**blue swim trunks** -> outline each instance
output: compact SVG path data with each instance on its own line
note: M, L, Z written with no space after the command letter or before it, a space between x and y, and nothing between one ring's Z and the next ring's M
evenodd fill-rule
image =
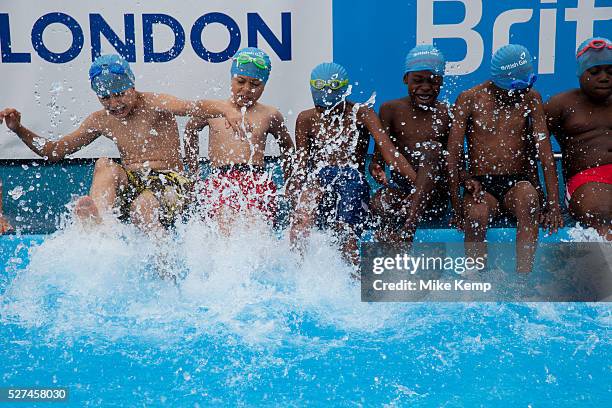
M327 166L320 170L318 174L318 178L321 186L324 190L324 195L319 208L319 216L318 225L323 228L328 227L331 221L339 221L356 227L359 234L367 218L368 212L368 206L370 195L370 189L363 174L356 169L349 167Z

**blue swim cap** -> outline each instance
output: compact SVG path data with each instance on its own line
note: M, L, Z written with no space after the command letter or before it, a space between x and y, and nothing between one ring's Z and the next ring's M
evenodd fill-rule
M253 47L248 47L240 50L235 54L232 60L231 72L232 76L241 75L258 79L265 83L268 81L271 69L271 61L268 55L261 49Z
M524 89L532 86L537 78L532 61L532 57L528 49L523 46L514 44L509 44L498 49L493 56L491 62L491 79L493 83L499 87L507 90L516 89Z
M593 67L603 65L612 65L612 43L609 39L601 37L594 37L589 39L588 39L581 43L577 50L577 75L579 77L587 70ZM590 48L589 46L593 41L605 43L602 48L594 48L591 44ZM579 57L578 54L582 54Z
M100 97L105 97L122 92L134 86L135 77L127 61L118 55L102 55L95 59L90 68L89 73L89 77L93 91Z
M416 45L407 55L405 61L405 73L419 71L430 71L437 75L443 76L445 72L445 66L446 64L445 59L442 53L432 45Z
M312 71L311 74L311 91L314 104L319 107L328 108L332 107L339 103L345 95L347 91L349 78L348 73L344 67L338 64L331 62L318 64ZM335 80L347 83L335 90L327 86L321 89L315 88L312 84L314 80L322 80L326 82Z

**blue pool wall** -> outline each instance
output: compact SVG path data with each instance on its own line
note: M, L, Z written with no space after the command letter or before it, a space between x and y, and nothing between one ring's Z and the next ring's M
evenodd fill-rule
M22 234L45 234L54 232L57 228L60 216L68 211L66 205L77 197L88 193L93 175L94 159L68 159L58 163L53 164L40 160L17 160L0 162L0 178L3 182L3 201L5 214ZM422 223L419 228L436 230L447 228L450 212L446 216L434 221ZM283 181L282 174L277 158L266 157L267 166L272 170L276 182L280 185ZM370 185L372 194L380 187L367 173L367 179ZM207 177L210 171L207 161L203 160L202 164L202 178ZM497 222L492 226L497 228L512 227L512 223L504 222ZM564 197L564 186L559 163L560 191L560 197ZM279 225L286 225L287 218L284 212L280 210ZM452 243L454 234L463 237L458 231L452 231L444 240L449 239ZM20 198L15 199L15 192L19 190L19 186L23 192ZM566 225L572 225L576 223L566 215Z

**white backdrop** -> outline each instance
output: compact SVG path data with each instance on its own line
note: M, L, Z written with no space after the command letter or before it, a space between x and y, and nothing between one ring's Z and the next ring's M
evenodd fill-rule
M91 46L89 14L100 13L120 39L124 40L124 14L134 14L135 27L136 63L131 64L136 77L136 90L168 93L187 99L212 98L225 98L229 95L230 61L213 63L202 60L194 51L190 42L190 33L194 22L202 15L212 12L224 13L237 22L241 32L241 48L247 46L247 13L258 13L277 38L281 40L281 13L291 13L291 59L283 62L260 34L258 46L270 54L272 61L272 73L261 102L278 107L285 116L292 135L296 114L312 105L308 83L310 71L318 63L332 60L332 2L327 0L294 1L290 0L183 0L175 1L153 0L111 0L103 1L65 0L58 1L32 0L11 1L0 0L0 13L9 14L12 53L31 53L31 63L0 63L0 108L14 107L22 112L22 123L42 136L55 139L75 128L88 114L101 108L96 96L90 89L87 72L91 63ZM84 33L84 45L79 55L72 61L60 64L47 62L38 55L32 44L32 27L37 19L51 12L61 12L69 15L77 21ZM179 21L185 32L185 48L176 59L163 63L145 63L143 57L142 16L146 13L158 13L170 15ZM37 157L11 132L3 125L0 129L0 159ZM43 41L49 50L58 53L66 51L72 43L72 34L63 24L51 24L44 30ZM211 52L221 52L229 44L229 32L221 24L212 24L203 29L202 42ZM73 156L80 157L119 156L110 141L101 139ZM153 29L155 52L165 51L172 46L174 36L168 27L160 25ZM115 53L114 49L102 35L102 53ZM204 131L201 137L201 155L206 156L207 137ZM268 145L268 154L276 152L275 145ZM180 119L181 134L186 120Z

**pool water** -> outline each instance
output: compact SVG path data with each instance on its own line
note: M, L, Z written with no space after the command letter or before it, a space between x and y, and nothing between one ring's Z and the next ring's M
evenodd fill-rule
M176 240L166 248L185 277L176 285L154 278L150 267L159 249L128 226L116 225L92 233L70 224L52 235L4 236L0 242L0 322L0 386L61 386L70 388L69 406L419 406L427 407L502 406L609 406L612 400L611 341L612 313L609 304L443 303L382 304L360 302L360 290L326 235L314 233L304 260L290 253L288 241L256 227L223 239L205 225L194 223L178 229ZM420 241L461 241L461 235L451 230L419 230ZM489 238L511 240L515 231L496 229ZM571 231L563 230L561 238L570 237Z

